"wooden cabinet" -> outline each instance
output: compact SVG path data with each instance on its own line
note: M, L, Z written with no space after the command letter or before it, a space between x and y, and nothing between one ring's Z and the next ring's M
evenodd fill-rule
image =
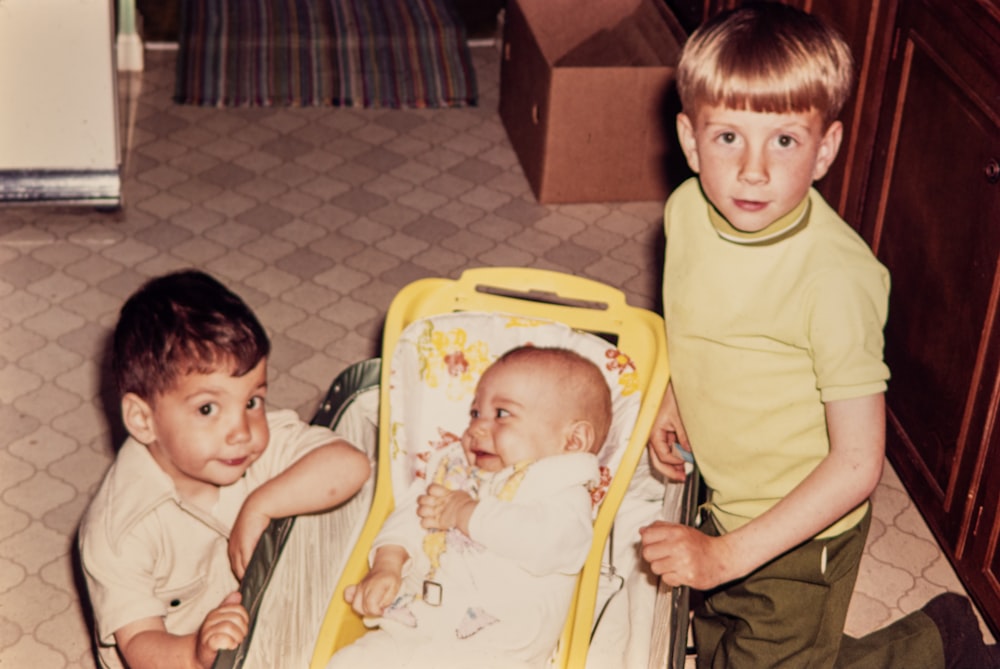
M895 20L870 173L862 202L862 232L892 274L893 286L886 336L886 357L893 375L887 397L889 410L889 456L931 528L996 630L1000 617L1000 567L996 549L998 530L997 489L1000 484L1000 426L995 426L1000 390L1000 329L997 312L1000 289L1000 119L1000 10L994 3L971 0L903 0Z
M892 44L892 26L899 0L871 0L867 3L839 0L798 0L791 3L819 17L839 30L851 48L855 61L856 81L852 96L846 103L840 116L845 132L840 154L828 173L817 185L818 189L847 222L857 229L861 226L863 198L875 147L875 136L881 109L878 101L881 97Z
M818 15L839 29L853 49L858 71L857 90L841 116L846 132L838 163L818 186L830 203L861 232L890 271L893 283L886 337L886 357L892 373L888 395L888 457L995 633L1000 633L1000 312L1000 27L1000 0L873 0L866 2L835 0L783 0ZM705 0L705 16L740 4L739 0Z

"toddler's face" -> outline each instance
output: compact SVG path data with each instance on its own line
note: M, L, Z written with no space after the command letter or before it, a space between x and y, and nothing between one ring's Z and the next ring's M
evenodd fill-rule
M489 368L480 379L470 413L470 423L462 437L462 444L470 463L486 471L498 471L507 466L565 452L570 423L569 412L562 406L559 390L544 372L521 361L511 360Z
M732 226L744 232L758 232L791 211L804 199L814 181L825 175L839 148L843 128L838 121L826 129L818 111L773 113L729 109L721 106L702 106L694 119L682 113L678 118L678 132L685 155L691 168L699 174L701 185L707 197Z
M150 409L151 441L146 444L157 463L174 481L181 495L188 499L215 499L217 487L235 483L266 449L269 442L269 430L264 409L267 388L266 359L262 359L254 369L240 377L231 376L227 370L208 374L192 373L182 377L174 387L158 397Z

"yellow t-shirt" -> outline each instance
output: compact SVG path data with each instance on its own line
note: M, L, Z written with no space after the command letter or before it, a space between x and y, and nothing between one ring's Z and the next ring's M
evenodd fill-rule
M759 233L746 234L731 227L705 200L697 179L689 179L672 194L665 208L666 251L663 294L672 380L680 411L701 472L712 493L711 508L722 529L730 532L762 514L801 482L830 451L823 402L883 393L890 373L883 360L883 329L887 315L889 275L865 243L813 189L800 207ZM817 536L834 536L855 525L868 507L865 503Z

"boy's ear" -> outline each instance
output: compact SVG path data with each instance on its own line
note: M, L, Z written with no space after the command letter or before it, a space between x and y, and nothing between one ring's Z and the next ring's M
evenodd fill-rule
M843 137L843 124L838 120L832 123L827 129L820 143L814 168L813 180L819 180L825 175L835 159L838 153Z
M123 422L129 434L140 443L147 445L155 441L155 430L152 407L135 393L126 393L121 399L121 410Z
M682 112L677 115L677 132L680 143L680 147L684 155L691 170L697 174L700 170L700 164L694 127L692 119L686 114Z
M580 452L587 453L593 450L595 439L595 431L593 426L589 421L581 420L577 420L570 425L566 433L564 448L564 452Z

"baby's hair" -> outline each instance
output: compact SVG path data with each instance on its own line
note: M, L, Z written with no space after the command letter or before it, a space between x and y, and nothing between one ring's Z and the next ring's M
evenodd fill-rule
M683 50L677 73L678 90L685 113L693 117L701 105L721 106L729 109L776 113L818 111L827 127L836 119L850 93L853 82L853 61L849 47L838 33L815 17L794 8L774 2L751 4L720 14L700 27L690 36Z
M165 275L149 281L130 297L122 308L113 338L112 370L120 396L131 392L151 403L174 385L177 380L190 373L210 373L225 371L238 378L251 370L270 352L270 343L265 331L252 311L241 299L215 279L203 272L188 270Z
M494 364L510 361L523 361L536 366L546 365L551 373L557 376L556 384L561 390L565 401L574 400L580 415L573 418L588 421L594 426L595 440L592 451L597 452L603 445L609 431L612 419L612 408L610 392L606 379L598 366L587 358L569 349L557 347L538 347L527 345L512 349L503 354Z

